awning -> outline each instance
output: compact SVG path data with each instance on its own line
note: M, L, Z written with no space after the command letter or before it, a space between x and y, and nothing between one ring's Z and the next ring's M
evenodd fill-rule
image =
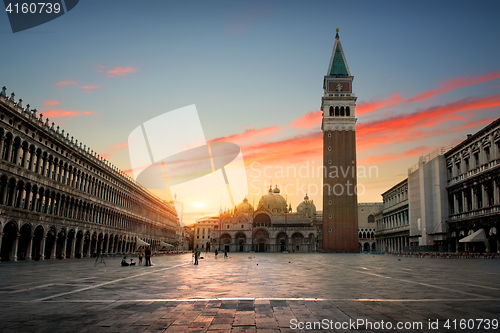
M487 238L485 234L484 229L479 229L479 230L470 235L459 240L459 242L464 242L462 243L469 242L483 242L487 241Z
M160 246L163 247L174 247L174 246L165 242L161 241L160 242Z
M138 247L139 246L148 246L151 245L141 239L139 238L138 237L136 242Z

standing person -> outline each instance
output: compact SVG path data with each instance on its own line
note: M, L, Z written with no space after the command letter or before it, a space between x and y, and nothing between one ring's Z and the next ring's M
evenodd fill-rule
M143 260L143 256L142 249L139 253L139 258L138 256L139 260L138 265L142 265Z
M195 260L194 265L198 265L199 253L199 251L196 251L195 254Z
M151 251L149 247L145 250L145 266L151 266Z
M224 252L224 258L227 258L228 257L227 253L227 249L225 249Z
M215 258L216 260L218 255L218 251L216 248L215 250Z

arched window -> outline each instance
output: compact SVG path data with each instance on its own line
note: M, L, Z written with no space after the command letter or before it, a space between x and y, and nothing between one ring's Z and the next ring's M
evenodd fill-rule
M368 223L374 223L375 221L375 219L373 215L371 213L368 217Z
M345 110L345 114L346 116L350 116L350 108L348 105Z
M331 105L329 109L329 116L333 116L334 114L334 109Z
M344 106L343 105L340 109L340 116L344 116L345 114Z
M339 108L337 105L335 108L335 116L339 116Z

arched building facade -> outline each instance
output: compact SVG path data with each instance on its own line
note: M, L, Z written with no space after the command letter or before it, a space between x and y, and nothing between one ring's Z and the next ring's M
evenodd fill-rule
M219 251L238 252L282 252L286 251L293 252L314 252L320 249L318 241L322 228L316 224L316 208L313 201L306 195L303 202L298 205L296 212L292 212L292 208L281 194L277 185L273 190L270 186L267 194L261 197L255 209L249 202L247 198L232 210L221 214L219 220L219 225L214 225L211 229L212 252L216 247Z
M115 253L131 252L136 249L138 238L151 244L152 250L159 249L160 241L174 244L179 224L174 206L154 196L93 151L49 121L36 111L22 105L22 99L16 102L13 93L8 97L4 86L0 94L0 253L1 261L8 261L84 257L100 252Z

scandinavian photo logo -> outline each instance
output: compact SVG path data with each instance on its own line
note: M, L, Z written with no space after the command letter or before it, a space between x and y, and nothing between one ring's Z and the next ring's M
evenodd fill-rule
M234 207L237 202L248 193L247 176L242 153L239 146L233 143L225 142L213 142L207 144L195 104L172 111L167 112L148 121L134 129L128 139L129 153L134 179L141 185L151 190L169 190L171 195L175 194L180 198L197 198L197 202L202 202L209 207Z

